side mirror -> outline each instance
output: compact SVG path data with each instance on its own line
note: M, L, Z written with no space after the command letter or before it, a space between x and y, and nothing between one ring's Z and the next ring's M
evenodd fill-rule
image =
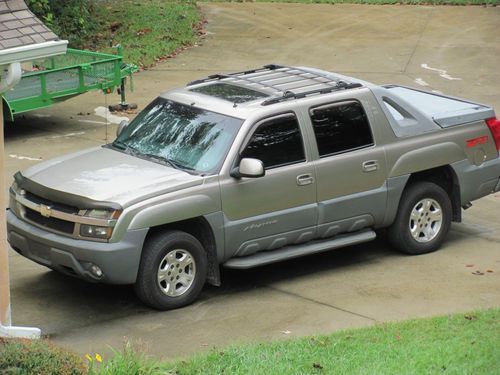
M116 131L116 136L118 137L122 132L129 124L129 121L125 120L124 120L119 123L119 124Z
M252 178L256 178L264 176L265 174L264 166L262 161L257 159L251 158L243 158L240 162L239 167L237 167L232 170L230 175L235 178L240 178L245 177Z

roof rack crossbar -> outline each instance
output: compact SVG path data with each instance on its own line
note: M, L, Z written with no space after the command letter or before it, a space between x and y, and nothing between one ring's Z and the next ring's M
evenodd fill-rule
M193 85L226 78L235 78L238 76L256 73L261 72L268 70L275 70L281 68L281 66L274 64L268 64L261 68L253 69L245 71L238 72L226 74L218 74L210 75L205 78L192 81L187 84L188 87Z
M297 93L290 91L286 91L282 97L274 97L266 100L261 103L262 106L266 106L271 104L275 104L284 101L294 99L298 99L306 97L310 95L317 94L325 94L344 89L350 89L359 87L363 86L359 83L347 83L343 81L338 81L338 85L334 86Z
M339 83L344 81L335 79L327 75L320 72L315 72L300 68L291 66L281 65L273 65L275 69L286 69L279 72L291 77L297 77L297 82L303 80L312 80L324 85L336 87ZM296 87L295 89L309 86L312 84L307 84L302 87ZM312 77L304 77L303 74L308 74ZM285 82L284 84L289 84L296 81ZM297 71L301 73L293 73L290 71ZM279 86L283 84L277 84L273 87ZM319 78L325 79L327 81L323 81ZM262 84L262 81L258 82ZM262 80L264 81L267 79Z
M243 76L234 76L231 74L232 75L228 75L224 78L230 78L235 80L236 81L241 80L253 85L260 85L266 88L274 90L279 92L282 93L285 91L277 87L264 83L247 78Z
M303 69L298 67L288 66L280 66L283 68L287 68L291 70L296 70L305 73L313 75L312 79L316 80L320 77L326 79L331 82L338 84L338 82L342 82L339 80L335 79L328 75L320 72L312 71L308 71L307 69ZM321 82L324 83L328 83L326 82Z

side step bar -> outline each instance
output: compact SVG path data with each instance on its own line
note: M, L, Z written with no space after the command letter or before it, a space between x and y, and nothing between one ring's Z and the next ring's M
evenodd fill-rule
M316 241L294 246L286 246L277 250L259 252L248 256L232 258L223 264L225 268L242 269L246 269L273 263L285 260L313 254L360 243L370 241L376 238L376 234L372 229L352 234L339 235L332 239L321 241Z

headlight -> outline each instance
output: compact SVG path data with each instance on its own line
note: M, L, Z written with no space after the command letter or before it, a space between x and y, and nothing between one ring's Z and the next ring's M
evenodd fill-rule
M116 220L120 215L122 211L116 210L92 209L81 212L82 216L89 217L87 218L97 219L95 225L91 224L80 224L80 235L84 237L88 237L102 239L108 239L111 237Z
M119 215L119 211L113 211L101 209L93 209L91 210L87 210L84 215L85 216L93 218L102 219L108 219L117 218Z

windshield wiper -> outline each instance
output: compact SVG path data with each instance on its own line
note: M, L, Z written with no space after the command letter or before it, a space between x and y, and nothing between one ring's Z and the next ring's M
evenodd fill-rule
M165 164L175 169L182 170L194 171L195 169L191 167L185 166L171 159L158 155L150 153L144 153L137 149L124 143L119 141L115 141L110 145L116 148L134 156L145 158L151 160L157 161L163 164Z
M116 141L116 140L110 145L113 147L123 151L128 154L136 156L139 155L141 155L141 152L137 149L120 141Z
M149 159L158 161L169 166L175 168L173 169L186 170L193 170L192 168L184 166L176 162L171 159L158 155L154 154L142 153L141 155Z
M128 146L124 143L120 141L115 140L115 141L108 145L121 150L125 150Z

